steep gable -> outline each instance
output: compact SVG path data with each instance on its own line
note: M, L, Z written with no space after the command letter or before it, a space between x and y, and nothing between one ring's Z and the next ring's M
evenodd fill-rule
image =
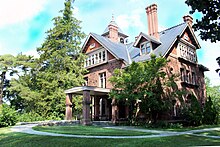
M83 48L83 53L88 53L92 51L96 50L101 47L103 46L92 37L91 36L88 40L88 41L85 45L84 50Z
M112 56L119 60L123 60L126 64L128 64L130 59L129 59L130 57L128 53L127 46L127 45L121 43L113 42L107 38L100 35L94 33L90 33L85 42L82 48L82 51L85 53L88 49L87 50L90 41L91 42L92 42L91 38L93 38L95 42L96 42L101 46L107 50Z

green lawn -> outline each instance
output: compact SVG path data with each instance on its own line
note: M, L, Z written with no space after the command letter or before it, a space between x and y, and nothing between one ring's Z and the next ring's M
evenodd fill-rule
M220 131L207 131L209 132L205 132L195 133L197 134L201 134L213 136L220 136Z
M140 132L136 131L130 131L114 129L98 127L94 126L88 126L74 125L72 126L37 126L33 128L35 130L47 132L57 133L64 134L82 135L86 135L101 136L133 136L148 135L152 135L153 133Z
M216 146L220 145L220 140L218 139L213 139L209 138L192 136L186 135L170 137L153 138L141 139L92 139L78 138L60 137L42 136L25 134L21 133L16 133L10 132L8 128L0 129L0 146L5 147L11 146L14 147L60 147L60 146L64 147L68 147L72 146L77 147L82 147L86 146L90 147L113 147L117 146L142 147L152 146L165 147L174 147L179 146L177 147L186 146L207 146L209 145Z
M183 132L193 130L197 130L207 128L211 128L220 127L220 125L200 125L202 126L193 127L189 127L175 128L151 128L139 126L136 128L142 128L152 130L157 130L170 131Z

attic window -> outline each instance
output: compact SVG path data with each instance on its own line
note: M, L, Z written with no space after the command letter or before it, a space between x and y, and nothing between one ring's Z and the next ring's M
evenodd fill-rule
M151 47L150 42L145 42L140 45L141 53L142 55L147 54L149 54L151 51Z
M90 44L89 48L91 49L95 47L95 43L91 43L93 44Z

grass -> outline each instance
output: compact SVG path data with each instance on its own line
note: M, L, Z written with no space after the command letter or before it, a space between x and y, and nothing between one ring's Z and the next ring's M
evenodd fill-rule
M72 126L37 126L33 128L34 130L48 132L64 134L82 135L86 135L101 136L134 136L147 135L151 135L156 133L141 132L135 131L118 130L118 129L103 128L94 126L88 126L74 125Z
M179 146L177 147L188 146L210 146L208 145L216 146L220 145L220 140L218 139L213 139L209 138L192 136L187 135L168 137L155 138L137 139L92 139L78 138L60 137L42 136L36 135L32 135L20 133L15 133L10 131L9 128L2 128L4 129L0 129L0 147L15 147L13 146L20 147L60 147L58 146L67 147L73 146L76 147L82 147L86 146L91 147L110 147L119 146L140 147L144 146L146 147L151 146L166 147L174 147Z
M202 134L212 136L220 136L220 131L207 131L209 132L204 132L194 133L197 134Z
M168 131L183 132L193 130L195 130L207 128L211 128L220 127L220 125L202 125L200 126L195 127L193 126L189 127L175 128L148 128L147 126L145 127L138 126L137 128L142 128L152 130L159 130Z

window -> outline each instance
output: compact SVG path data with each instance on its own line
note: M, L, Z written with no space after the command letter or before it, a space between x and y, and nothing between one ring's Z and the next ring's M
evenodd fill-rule
M149 54L151 51L151 47L150 42L145 42L140 45L141 51L142 56L144 54Z
M104 62L106 59L105 51L101 52L103 53L103 58L102 58Z
M91 66L94 65L108 61L107 60L107 51L103 49L101 49L97 51L90 54L88 54L88 57L85 61L85 67Z
M181 81L185 81L185 77L184 79L185 75L184 77L185 73L184 75L184 69L182 68L180 68L180 71Z
M85 79L84 86L88 86L88 77L86 77L85 76L84 81Z
M196 79L195 74L196 73L192 72L192 84L196 85L194 84L196 84Z
M104 72L102 73L100 73L99 76L99 87L104 88L106 88L106 73Z
M190 76L189 72L190 74L189 70L186 70L186 77L185 75L186 79L185 77L185 82L189 83L190 81Z

